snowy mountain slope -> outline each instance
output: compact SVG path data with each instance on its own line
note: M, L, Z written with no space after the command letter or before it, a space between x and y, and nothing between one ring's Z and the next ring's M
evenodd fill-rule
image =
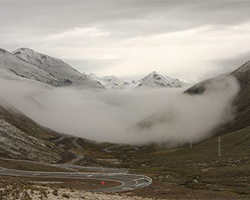
M17 58L10 53L5 50L1 49L0 50L0 71L4 76L8 76L15 75L17 76L34 80L48 84L55 86L59 86L60 85L59 81L48 73L43 70L40 69L35 66L25 62Z
M93 73L88 76L94 80L99 81L105 88L110 89L118 89L122 90L123 89L127 89L132 88L136 86L134 82L131 82L125 81L115 76L109 76L99 77Z
M12 52L13 55L27 63L31 64L48 73L52 76L59 81L60 85L64 86L68 86L70 85L75 86L79 86L89 88L103 88L103 87L100 83L89 78L86 74L82 74L66 63L59 59L43 54L36 52L33 50L26 48L21 48Z
M177 79L172 78L165 76L163 76L158 73L154 71L153 72L146 76L142 79L141 80L139 85L137 86L140 87L157 88L180 88L184 86L184 83Z
M47 55L39 53L27 48L21 48L12 52L12 54L4 50L0 50L0 70L5 70L13 74L29 79L38 81L54 86L78 86L86 88L98 88L117 89L121 90L125 89L142 88L178 88L182 87L186 84L180 80L161 75L155 71L146 76L140 80L134 81L125 81L115 76L111 76L99 77L93 74L87 75L83 72L82 74L63 61L56 58L51 57Z

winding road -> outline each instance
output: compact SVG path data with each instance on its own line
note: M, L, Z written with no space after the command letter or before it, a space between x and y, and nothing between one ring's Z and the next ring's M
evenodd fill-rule
M112 150L110 150L118 147L121 147L123 145L121 144L117 144L119 145L114 145L106 148L102 150L108 153L112 152Z
M22 161L24 162L28 162L40 164L50 166L59 167L65 169L70 170L70 172L51 172L33 171L29 171L17 170L0 167L0 175L16 176L21 177L26 177L47 178L80 179L87 179L113 181L121 183L120 185L115 187L109 188L105 188L90 190L93 192L117 192L133 190L138 188L142 188L148 186L152 183L152 178L142 175L132 174L128 174L128 171L125 169L110 168L94 167L88 167L84 166L74 165L74 163L81 159L85 157L82 155L77 155L77 158L67 163L63 164L51 164L29 161ZM84 150L82 146L77 143L78 138L73 139L73 144L79 149ZM56 141L60 141L66 137L64 136ZM79 172L75 170L83 170L86 172ZM14 160L12 159L6 159L9 160Z

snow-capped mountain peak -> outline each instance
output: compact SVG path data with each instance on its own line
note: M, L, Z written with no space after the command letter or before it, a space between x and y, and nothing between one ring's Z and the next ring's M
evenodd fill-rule
M137 86L142 87L149 87L158 88L156 87L163 88L178 88L183 87L184 83L177 79L171 78L167 76L164 76L160 74L155 71L152 72L143 78L141 79L141 83Z

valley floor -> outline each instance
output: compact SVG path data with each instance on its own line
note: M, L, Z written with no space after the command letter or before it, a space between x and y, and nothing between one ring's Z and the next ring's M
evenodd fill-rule
M158 146L152 145L140 147L139 146L117 145L105 143L101 144L82 139L76 139L73 137L65 137L60 140L55 140L55 144L61 146L64 151L61 162L66 163L75 160L74 165L99 167L126 168L133 174L142 174L152 178L154 182L147 187L113 194L104 194L87 192L87 190L102 188L100 181L90 180L49 179L33 178L18 178L2 176L0 184L0 199L17 199L13 195L22 194L25 200L40 198L41 199L104 199L125 199L129 200L140 199L216 199L250 199L250 150L248 142L250 139L250 127L221 136L222 142L222 157L217 157L217 137L212 138L198 144L194 144L191 150L188 145L181 148L169 149L165 146ZM2 167L30 171L58 171L56 167L41 166L35 163L31 165L21 161L16 161L5 159L0 160ZM115 187L115 183L107 182L105 187ZM76 155L82 155L78 160Z

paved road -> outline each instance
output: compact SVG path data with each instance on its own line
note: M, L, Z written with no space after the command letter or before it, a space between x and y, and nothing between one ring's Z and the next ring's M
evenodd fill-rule
M121 147L123 145L121 144L117 144L119 145L114 145L106 148L102 150L108 153L112 152L112 150L110 150L118 147Z
M75 138L73 141L73 143L78 149L83 150L85 150L81 147L83 146L80 146L77 142L79 138Z
M107 188L92 190L94 192L115 192L131 190L138 188L141 188L147 186L151 183L151 179L148 178L144 176L138 175L127 174L113 173L107 173L99 172L95 173L81 172L48 172L28 171L16 170L0 167L0 174L3 175L22 177L26 177L47 178L60 178L67 179L65 178L76 179L87 179L102 180L119 182L122 184L118 186L111 188Z
M54 142L58 142L64 139L65 138L70 137L68 136L63 136L58 139L51 141Z
M23 177L51 178L60 178L67 179L65 178L76 179L87 179L100 180L113 181L121 183L120 185L115 187L110 188L96 189L91 191L96 192L116 192L132 190L145 187L152 183L152 179L146 176L142 175L128 174L128 171L125 169L108 168L96 167L90 167L74 165L76 159L82 159L85 157L82 155L78 155L78 157L72 161L64 164L52 164L42 163L30 161L24 161L22 162L38 163L43 165L59 167L64 169L71 170L71 172L46 172L30 171L16 170L0 167L0 175L16 176ZM78 138L74 138L73 144L79 149L84 150L82 146L77 143ZM74 170L84 170L85 172L77 172ZM11 158L6 160L12 160Z

